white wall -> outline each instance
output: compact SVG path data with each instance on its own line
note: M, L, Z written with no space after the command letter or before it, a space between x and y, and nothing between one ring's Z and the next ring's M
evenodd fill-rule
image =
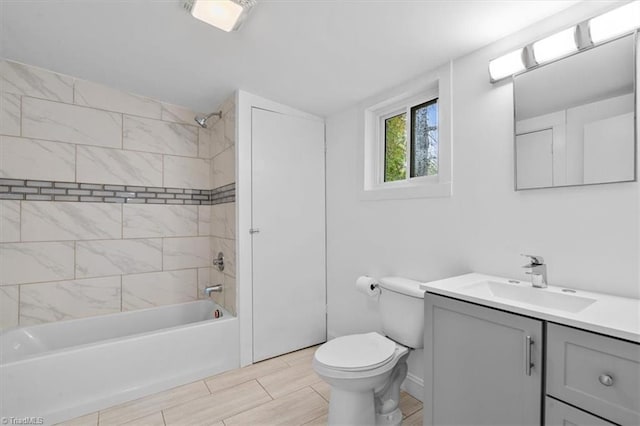
M638 183L631 183L513 192L513 100L511 82L491 86L487 71L488 61L515 48L595 14L598 4L582 4L522 32L455 61L453 66L453 194L451 198L377 201L360 201L357 196L357 154L359 113L356 107L327 118L327 200L329 337L379 329L375 303L355 291L355 277L367 273L375 276L396 275L427 281L472 271L526 279L519 253L541 254L548 263L550 284L640 298L639 277L640 193ZM421 355L418 351L410 361L410 373L422 377Z

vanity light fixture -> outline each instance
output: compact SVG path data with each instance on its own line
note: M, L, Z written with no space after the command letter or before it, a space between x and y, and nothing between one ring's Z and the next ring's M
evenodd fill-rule
M227 32L235 31L239 29L246 18L251 9L255 4L255 0L189 0L184 3L185 9L190 12L193 17Z
M490 82L495 83L527 69L533 68L543 63L558 59L571 54L576 51L585 49L633 31L640 27L640 0L636 0L598 16L582 22L577 25L554 34L529 44L522 48L499 57L490 61L489 66Z
M640 26L640 2L635 1L589 20L589 26L591 39L594 43L598 43L630 31Z
M523 59L523 48L522 48L497 58L489 62L489 71L492 83L494 82L524 70L525 66Z
M538 64L559 58L577 50L578 50L575 37L576 35L576 27L572 27L533 43L532 48L535 60Z

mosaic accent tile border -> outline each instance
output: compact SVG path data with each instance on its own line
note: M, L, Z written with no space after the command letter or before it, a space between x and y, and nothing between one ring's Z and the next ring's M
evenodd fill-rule
M0 179L0 200L50 201L71 202L150 204L195 205L212 205L235 202L235 182L212 190L181 188L155 187L83 183L34 180L8 179Z

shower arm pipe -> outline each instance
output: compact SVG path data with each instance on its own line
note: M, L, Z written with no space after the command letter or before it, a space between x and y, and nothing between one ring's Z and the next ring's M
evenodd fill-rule
M222 111L216 111L218 112L213 112L207 115L205 119L206 120L214 116L217 116L218 118L222 118Z

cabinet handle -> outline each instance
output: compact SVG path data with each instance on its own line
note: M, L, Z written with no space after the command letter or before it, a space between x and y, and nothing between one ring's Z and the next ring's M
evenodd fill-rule
M614 381L612 376L607 374L603 374L598 377L599 382L603 385L608 387L613 385Z
M531 336L526 336L525 343L525 373L527 376L531 376L531 371L534 366L535 368L535 366L532 362L532 353L531 353L534 342Z

